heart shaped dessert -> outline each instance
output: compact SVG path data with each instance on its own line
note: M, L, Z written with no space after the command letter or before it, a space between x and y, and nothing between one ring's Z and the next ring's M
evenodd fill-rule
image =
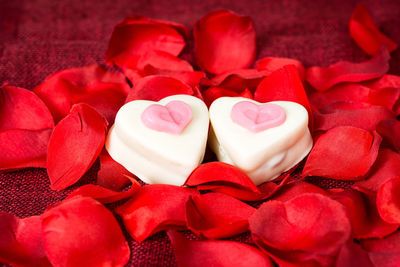
M106 148L113 159L118 162L145 182L150 184L159 183L163 184L182 185L188 176L201 162L204 156L207 139L209 121L207 108L203 101L195 97L187 95L175 95L164 98L158 102L143 100L135 100L124 105L117 113L114 125L110 129L106 142Z
M308 127L308 113L304 107L294 102L284 101L276 101L262 104L255 101L240 97L222 97L213 102L210 107L209 114L212 127L209 136L209 143L219 160L236 166L246 173L257 185L275 178L301 161L311 150L313 142Z

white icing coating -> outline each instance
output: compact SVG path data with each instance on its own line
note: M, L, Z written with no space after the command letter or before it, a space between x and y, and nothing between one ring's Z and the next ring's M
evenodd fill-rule
M291 168L301 161L307 155L311 149L313 144L312 138L308 128L308 113L304 107L294 102L284 101L278 101L270 102L278 105L283 108L286 114L286 119L281 125L256 133L250 131L233 122L230 115L233 106L240 101L250 101L261 106L261 103L241 97L223 97L214 101L210 107L209 114L212 127L209 136L209 143L211 148L217 156L219 161L225 162L236 166L243 171L258 185L266 181L270 181Z
M111 128L106 140L106 148L111 157L145 182L151 184L159 183L163 184L182 185L188 176L203 160L206 145L209 122L207 108L203 101L195 97L187 95L173 95L156 102L144 100L138 100L127 103L117 113L114 125ZM145 126L141 119L141 115L146 108L154 103L158 103L164 105L175 100L179 100L184 102L189 105L192 110L193 116L191 121L180 134L175 134L157 131L149 128Z

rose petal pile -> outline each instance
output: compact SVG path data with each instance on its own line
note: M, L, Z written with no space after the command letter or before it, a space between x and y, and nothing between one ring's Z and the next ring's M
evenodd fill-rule
M140 242L161 231L167 230L180 266L300 266L400 266L400 197L400 123L397 117L400 113L400 76L388 75L390 54L398 46L379 30L365 6L359 4L350 19L349 28L350 35L361 49L373 57L363 62L339 62L327 67L312 66L306 68L296 59L271 56L259 60L251 67L256 57L256 35L252 19L227 10L213 11L197 21L193 27L195 65L179 57L190 35L185 27L178 23L135 16L128 17L114 28L106 55L107 64L119 67L120 72L97 64L64 70L50 76L32 91L7 85L0 86L0 170L7 171L28 167L47 168L51 188L55 190L75 189L65 200L50 207L41 215L21 219L9 213L0 212L0 261L18 266L123 266L128 263L131 253L126 239L114 215L118 213L129 235L128 242ZM221 96L242 96L262 102L285 100L297 102L307 109L315 145L306 160L271 182L256 186L249 177L234 166L219 162L211 155L189 175L184 186L160 185L144 185L135 181L135 176L113 160L104 149L105 138L118 110L124 103L139 99L156 101L173 94L195 95L208 105ZM99 157L100 165L97 183L77 187L76 183ZM344 188L327 190L310 183L319 179L340 180ZM246 242L219 240L242 234L247 237ZM190 230L194 235L189 239L175 230ZM102 204L110 204L115 208L112 212Z

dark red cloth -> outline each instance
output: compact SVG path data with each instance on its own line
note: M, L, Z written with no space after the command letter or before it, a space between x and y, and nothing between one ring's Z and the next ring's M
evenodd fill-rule
M226 8L253 18L257 34L258 59L268 56L287 57L298 59L307 67L315 65L326 66L340 60L361 61L367 59L366 54L353 42L348 31L348 22L354 8L359 1L340 0L306 1L301 0L285 1L189 1L169 0L157 1L133 0L111 1L91 1L73 0L69 1L31 0L20 1L0 0L0 84L7 83L11 85L32 89L50 74L62 69L87 65L94 62L104 63L106 49L114 26L127 16L135 14L158 19L171 20L184 24L191 31L195 21L214 9ZM86 182L95 180L98 164L97 162L78 184L64 191L58 192L52 191L49 186L49 181L45 170L31 168L8 173L0 173L0 210L10 212L22 217L41 214L47 206L63 199L75 188ZM132 254L129 266L176 266L172 246L164 233L160 233L140 244L134 241L126 235L132 250ZM376 23L380 29L397 43L400 43L400 2L396 0L377 1L362 1L371 12ZM390 73L400 75L400 51L396 50L392 55ZM336 181L314 179L310 181L326 188L346 186ZM192 41L184 51L183 57L193 62ZM249 235L241 235L233 240L248 241Z

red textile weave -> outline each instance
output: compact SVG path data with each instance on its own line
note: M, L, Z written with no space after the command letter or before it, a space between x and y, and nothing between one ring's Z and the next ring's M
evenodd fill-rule
M169 0L155 1L92 1L71 0L67 2L46 0L0 0L0 84L8 83L9 85L32 89L44 80L48 75L63 69L83 66L96 62L104 64L105 54L110 36L115 25L127 16L135 14L157 19L169 20L184 24L189 30L193 29L194 22L210 11L221 8L226 8L253 18L256 30L258 50L257 59L269 56L296 58L306 66L326 66L341 60L360 62L366 60L367 56L352 40L348 31L348 21L352 12L359 1L354 0L292 1L188 1ZM8 173L0 173L0 210L13 213L22 218L43 213L47 206L63 199L78 186L95 180L98 167L97 162L77 184L59 193L50 189L47 174L44 169L30 168ZM176 266L173 249L166 235L162 232L141 243L134 242L125 231L131 250L130 266ZM400 43L400 2L396 0L370 1L362 1L373 12L375 21L383 33L388 33L396 43ZM348 183L326 179L313 178L309 181L324 188L343 187ZM400 50L391 53L390 69L389 73L400 75ZM194 64L192 51L193 45L191 40L183 53L183 58ZM243 234L233 239L249 243L249 235Z

